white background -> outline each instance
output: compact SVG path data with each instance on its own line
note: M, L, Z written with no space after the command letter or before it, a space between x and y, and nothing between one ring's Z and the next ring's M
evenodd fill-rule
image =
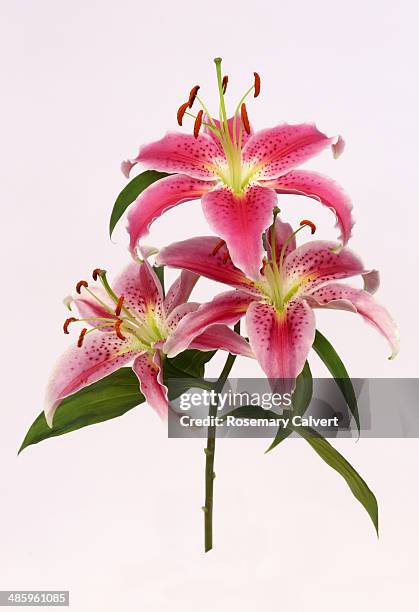
M73 341L60 333L65 312L60 300L97 265L116 272L128 261L124 223L115 234L115 245L107 237L108 218L115 196L125 184L118 165L142 143L160 138L167 129L176 129L175 113L191 86L200 82L205 100L215 105L214 56L221 55L230 78L229 99L234 103L258 70L262 76L262 96L247 108L256 128L312 120L327 134L343 133L348 147L338 162L326 153L308 164L342 182L354 200L357 223L352 244L368 265L382 270L379 298L389 308L401 327L402 349L397 361L387 362L388 349L383 339L351 313L320 312L319 328L332 339L353 376L417 376L417 246L418 218L417 153L418 133L417 36L418 4L412 1L227 2L97 1L2 1L1 183L2 387L0 509L0 589L71 589L72 609L78 612L253 610L257 608L312 612L417 610L417 596L419 455L417 440L341 441L338 445L375 491L381 509L381 536L378 542L367 516L338 475L324 465L303 441L291 440L264 457L265 441L219 441L216 460L215 549L207 555L202 554L203 441L167 440L165 429L146 405L116 420L29 448L18 458L15 454L25 432L41 408L45 384L55 358ZM158 245L208 232L198 203L186 203L154 224L149 242ZM320 238L336 236L331 215L314 202L288 196L281 204L288 219L312 218L318 225ZM240 360L234 371L239 376L259 373L253 362ZM195 296L209 298L216 286L204 281ZM316 358L312 359L314 373L325 374Z

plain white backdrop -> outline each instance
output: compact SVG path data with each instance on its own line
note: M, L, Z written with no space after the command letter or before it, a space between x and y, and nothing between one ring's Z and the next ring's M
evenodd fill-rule
M146 405L121 418L31 447L18 458L15 453L30 423L41 410L45 384L54 360L73 340L60 333L65 311L60 300L97 265L116 272L128 261L124 223L117 228L114 244L107 237L108 219L115 196L125 184L118 165L142 143L162 137L167 129L176 129L176 109L196 82L210 105L216 102L213 57L221 55L230 78L229 99L235 103L256 70L262 75L262 95L247 109L256 128L287 122L315 121L321 130L346 137L347 149L338 162L326 153L308 164L340 181L353 198L357 222L351 246L362 254L367 266L379 268L383 279L378 297L389 308L401 327L402 349L395 362L387 362L388 348L382 338L353 314L320 312L319 328L333 340L352 376L417 377L417 315L419 304L417 280L418 209L417 156L419 99L417 73L419 7L416 1L335 1L225 2L105 1L2 0L1 64L1 282L2 402L0 464L0 589L70 589L72 609L78 612L185 611L279 609L287 612L412 611L417 610L419 447L416 440L339 441L338 446L375 491L380 504L381 536L378 542L368 518L339 476L321 462L303 441L291 440L264 457L265 440L220 441L216 452L215 548L208 556L202 553L203 441L167 440L166 430ZM149 242L158 246L197 234L209 234L198 203L188 203L167 214L153 226ZM319 225L319 237L335 237L332 216L313 201L289 196L280 203L287 218L295 221L308 216ZM235 375L259 375L255 363L238 360ZM201 299L211 296L216 285L204 281L194 294ZM326 374L317 360L312 359L314 373Z

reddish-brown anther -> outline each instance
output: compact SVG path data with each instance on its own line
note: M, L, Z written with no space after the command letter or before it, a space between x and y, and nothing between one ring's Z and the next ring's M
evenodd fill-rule
M120 329L122 322L123 321L119 320L115 323L115 331L118 338L122 340L126 340L126 338L122 333L120 330Z
M193 105L200 87L201 86L197 85L193 87L190 92L188 102L188 107L191 108L192 108Z
M78 282L76 286L76 291L79 295L81 292L81 288L83 287L87 288L88 287L88 283L86 281L82 280Z
M222 91L224 95L226 92L227 87L229 78L228 75L225 75L222 80Z
M259 74L255 72L254 73L254 95L255 99L260 93L261 80Z
M71 324L69 323L76 322L77 320L77 319L73 317L71 317L66 319L63 325L63 328L64 334L69 334L68 327Z
M211 253L211 255L215 256L220 249L226 244L224 240L220 239L222 240L219 240L213 249Z
M180 106L177 112L177 121L179 126L182 126L183 116L184 118L185 113L189 106L189 101L186 102Z
M246 107L245 103L242 103L241 108L241 119L247 134L251 133L250 125L249 121Z
M303 220L300 222L300 226L306 226L310 227L311 231L311 234L314 234L316 230L316 226L312 221L308 220Z
M195 120L193 133L195 138L198 138L200 129L202 124L203 116L203 110L200 110L197 115Z
M122 313L121 312L124 300L124 295L121 295L118 300L115 310L115 315L118 316Z
M105 271L99 268L95 268L92 273L93 280L96 281L99 276L103 273L105 272Z
M83 344L84 338L88 330L86 329L88 328L83 328L80 334L78 339L77 346L79 348L81 348Z

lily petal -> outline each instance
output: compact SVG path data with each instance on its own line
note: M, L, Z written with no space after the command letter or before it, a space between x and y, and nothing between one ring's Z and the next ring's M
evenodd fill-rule
M159 253L156 260L158 264L165 265L176 268L183 268L189 270L212 280L230 285L239 289L247 290L258 295L259 291L255 285L254 281L248 278L232 263L226 245L222 245L220 239L214 236L202 236L183 241L177 242L163 248Z
M263 255L262 232L272 223L272 212L277 202L277 197L275 191L258 185L251 185L241 195L236 195L229 189L225 187L219 187L202 197L202 206L206 217L211 227L220 237L226 241L232 261L239 268L245 272L250 278L258 279Z
M165 298L164 303L165 311L167 316L175 308L181 304L187 302L194 287L200 276L188 270L182 270L179 276L170 287Z
M367 292L363 290L354 288L338 283L332 283L318 289L309 296L309 303L314 307L321 307L342 310L346 310L359 313L363 318L380 332L388 341L392 349L391 360L395 357L399 350L399 335L397 327L394 321L386 309L382 306Z
M292 301L284 312L280 313L272 306L266 303L253 303L249 306L246 316L246 325L250 344L263 370L268 378L289 381L285 386L293 388L293 382L302 370L309 352L314 340L315 330L315 318L312 310L304 300L297 299Z
M142 163L149 169L171 173L180 173L196 179L213 180L216 174L215 165L225 163L225 156L221 154L219 148L212 138L204 133L195 138L192 134L178 133L168 133L160 140L141 147L137 157L131 160L131 164ZM124 168L128 168L126 162Z
M91 318L91 320L86 322L88 325L96 327L103 325L103 318L118 319L114 313L115 309L115 303L111 300L109 296L101 286L97 285L89 288L107 307L103 306L97 301L92 298L91 295L82 288L82 292L80 296L78 295L73 298L72 301L79 313L81 318ZM113 324L109 327L99 327L98 330L105 332L113 331ZM94 319L93 317L98 317L98 319Z
M380 285L380 275L378 270L374 269L362 275L364 283L364 290L369 293L372 294L376 293Z
M302 245L292 252L285 260L284 265L287 287L287 292L299 288L306 296L319 286L329 281L346 278L364 273L365 269L359 257L347 248L336 250L339 245L335 242L325 241L312 241Z
M44 411L48 425L52 427L54 414L63 399L81 389L105 377L129 362L138 354L126 340L121 340L113 333L98 334L95 332L86 336L82 347L72 347L63 354L56 365L51 376L46 392Z
M241 336L235 332L226 325L220 324L215 324L207 328L205 332L196 337L189 346L189 348L206 351L211 350L223 350L238 355L254 358L254 354L248 342Z
M195 311L200 307L200 303L190 302L186 302L175 307L170 313L166 320L166 325L170 333L174 332L182 318L187 314ZM164 345L164 341L162 341L162 346Z
M204 181L189 177L185 175L172 175L164 178L154 183L144 190L131 206L128 215L128 230L130 237L130 250L134 255L137 243L142 237L148 233L150 225L166 211L175 206L187 201L198 199L205 193L211 190L217 184L209 181Z
M282 248L285 242L292 236L289 242L285 249L284 255L286 256L296 249L296 237L291 235L293 234L293 227L288 223L282 222L278 216L275 221L275 244L276 260L278 264L279 262ZM272 251L271 247L272 239L272 233L269 228L266 233L266 239L268 260L272 260Z
M283 124L276 127L256 132L248 141L242 151L242 159L250 168L254 167L258 179L274 179L297 167L326 148L332 145L334 138L329 138L317 129L314 124Z
M198 336L205 332L212 324L223 323L228 325L236 323L243 315L246 311L249 305L255 299L250 295L242 291L236 290L235 291L227 292L218 295L212 301L202 305L194 312L188 314L182 318L173 334L167 340L164 346L164 351L170 358L188 348L192 341Z
M304 170L299 170L290 172L276 179L264 182L263 184L275 189L278 194L292 194L303 195L317 200L334 212L340 232L340 239L345 245L350 238L352 229L355 222L351 213L353 206L349 197L339 185L331 179L318 173Z
M163 293L161 285L156 274L146 259L140 263L134 262L128 265L115 281L113 286L117 297L124 295L124 304L126 304L137 313L144 316L149 310L153 310L158 316L163 316Z
M136 358L133 365L133 369L139 380L141 391L145 397L147 402L157 413L164 421L167 417L168 413L168 403L167 388L163 382L163 376L161 356L159 351L155 351L154 354L151 352L144 353Z

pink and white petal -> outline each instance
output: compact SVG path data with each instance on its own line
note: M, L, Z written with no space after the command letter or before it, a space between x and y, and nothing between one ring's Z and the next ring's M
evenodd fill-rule
M136 245L141 238L148 233L150 225L166 211L184 202L201 198L201 196L215 187L216 182L204 181L189 177L183 174L170 176L157 181L144 190L136 200L130 207L128 215L128 225L127 229L130 236L130 251L135 254Z
M285 242L292 236L292 237L285 249L285 256L286 256L296 249L296 237L291 235L293 234L293 227L288 223L282 222L278 216L275 222L275 243L276 261L279 263L282 248ZM272 232L269 227L266 234L266 239L268 260L272 260L272 251L271 247L272 239Z
M232 142L239 142L240 134L240 128L242 125L241 146L243 147L254 132L252 127L250 125L251 131L250 136L246 131L242 123L240 115L239 114L234 122L234 117L228 118L228 124L229 134ZM219 149L220 153L224 156L224 151L222 146L218 137L212 130L205 126L204 131L215 142ZM213 120L215 124L218 129L220 128L220 122L214 118ZM207 116L204 120L208 123L211 123Z
M309 296L310 304L314 307L321 307L342 310L346 310L359 313L363 318L380 332L388 341L391 347L392 353L389 359L393 359L397 354L399 350L399 334L398 329L394 321L386 309L382 306L367 292L361 289L357 289L338 283L332 283L318 289Z
M278 194L294 194L306 196L315 199L334 212L340 233L340 239L345 245L351 237L351 232L355 222L352 215L352 210L353 206L349 197L339 185L331 179L318 173L304 170L299 170L290 172L276 179L264 182L263 184L275 189Z
M189 346L189 348L206 351L211 350L223 350L238 355L254 358L253 352L248 342L241 336L235 332L226 325L220 324L215 324L207 328L205 332L196 337Z
M255 294L259 293L254 281L246 277L232 262L226 245L222 244L220 238L213 236L201 236L198 237L174 243L162 249L159 253L156 260L158 264L176 268L182 268L215 281L227 284L239 289L247 290Z
M299 287L299 292L307 295L320 285L333 280L342 279L365 273L365 269L362 262L358 256L347 248L336 250L337 243L329 241L311 241L302 245L292 252L284 261L284 270L286 278L286 293Z
M181 271L180 275L173 283L169 289L165 298L164 304L166 315L170 314L171 311L178 306L184 303L188 300L193 289L199 277L199 275L186 269Z
M184 316L177 326L174 332L168 338L164 346L164 351L170 358L188 348L192 341L198 336L205 332L207 328L214 324L221 323L228 325L236 323L245 313L249 305L255 298L247 293L237 290L226 292L218 295L210 302L203 304L195 311Z
M170 333L174 332L180 321L186 314L196 311L199 308L200 304L195 302L186 302L175 307L170 313L166 320L166 326Z
M102 286L97 285L95 286L89 286L90 291L94 293L99 298L96 300L82 287L80 295L77 295L72 298L72 302L75 306L81 318L93 318L85 323L94 327L103 325L103 318L110 318L116 321L118 317L114 314L115 308L115 302L111 299ZM100 331L108 332L113 330L114 324L109 327L100 328ZM94 319L93 317L98 317L98 319Z
M115 281L113 285L113 289L118 297L124 295L124 303L137 313L143 315L152 309L158 316L163 316L163 291L159 279L147 260L140 263L134 262L128 265Z
M314 124L283 124L270 129L266 129L256 132L248 141L243 149L242 154L243 161L250 169L254 168L258 180L274 179L288 172L319 153L326 148L331 146L335 139L329 138L317 129Z
M260 269L262 265L263 251L262 235L265 230L272 222L272 212L277 202L277 197L274 190L252 184L240 195L234 194L228 187L219 187L202 197L202 206L206 217L211 227L227 244L232 262L249 277L256 280L260 277Z
M369 293L372 294L376 293L380 285L380 275L378 270L372 269L374 270L369 271L362 275L364 284L364 290Z
M168 411L168 391L163 381L163 370L161 357L159 351L153 352L146 352L136 358L133 365L133 370L137 376L140 384L141 391L145 397L147 402L157 413L163 420L167 419Z
M288 382L291 391L294 386L294 380L301 372L313 343L315 334L315 320L313 311L304 300L297 299L290 302L286 310L281 313L268 303L254 303L250 305L246 315L246 325L250 344L263 370L268 378Z
M216 175L216 165L226 162L214 140L204 133L197 138L190 134L172 132L165 135L161 140L147 144L141 147L137 157L131 161L135 163L142 163L149 169L171 173L180 173L196 179L213 180Z
M44 410L48 425L52 428L54 413L64 398L97 381L117 370L131 360L138 354L127 340L121 340L113 333L107 333L99 334L94 332L85 337L82 347L73 346L64 353L56 364L47 387Z
M339 135L337 140L336 143L332 144L332 149L334 158L337 159L341 156L344 151L346 145L345 141L341 135Z

